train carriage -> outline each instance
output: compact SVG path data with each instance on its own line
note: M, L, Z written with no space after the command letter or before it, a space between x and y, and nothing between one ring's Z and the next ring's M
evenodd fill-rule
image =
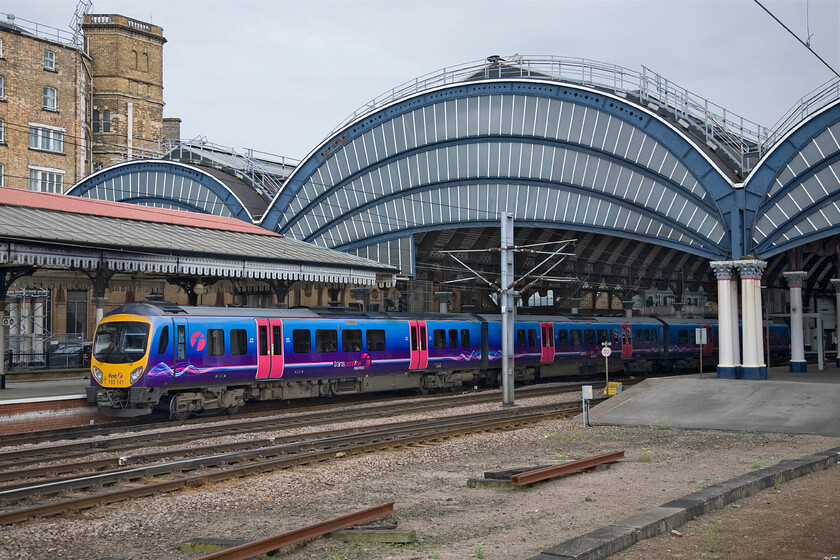
M108 314L98 326L93 347L88 400L114 416L134 416L149 413L156 406L166 406L173 419L215 410L234 412L248 401L279 399L283 400L406 389L426 391L501 383L501 316L494 315L378 313L335 308L265 309L183 307L163 302L143 302L125 305ZM607 367L601 351L606 342L613 352L608 359L611 372L696 371L701 354L707 367L713 367L718 328L713 322L700 324L691 320L644 318L615 319L521 316L514 322L515 381L526 382L569 376L602 374ZM768 325L766 330L771 363L789 352L789 330L784 325ZM707 342L698 347L693 336L698 327L707 330Z

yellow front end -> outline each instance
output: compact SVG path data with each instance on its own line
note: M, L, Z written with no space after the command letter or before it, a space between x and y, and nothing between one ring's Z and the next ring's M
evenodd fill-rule
M129 388L140 379L147 365L150 341L151 321L144 317L136 315L119 314L109 316L101 321L97 327L91 358L91 372L95 381L104 388L109 389Z

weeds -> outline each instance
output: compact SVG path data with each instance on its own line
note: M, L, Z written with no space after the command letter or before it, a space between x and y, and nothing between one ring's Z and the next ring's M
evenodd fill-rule
M713 525L706 532L709 547L709 551L714 552L715 550L717 537L723 531L722 524L722 520L713 520Z
M782 481L782 475L781 473L777 473L773 478L774 488L772 492L773 494L777 494L780 492Z
M648 463L652 462L652 453L649 449L645 448L642 448L642 453L641 453L639 458L639 462Z
M475 546L475 556L480 559L484 559L484 551L483 546L479 544Z
M668 423L664 421L659 422L653 426L655 429L664 430L673 430L673 426Z

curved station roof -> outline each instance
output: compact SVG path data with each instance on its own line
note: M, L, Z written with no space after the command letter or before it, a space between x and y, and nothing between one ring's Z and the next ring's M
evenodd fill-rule
M840 184L840 107L833 82L812 97L817 103L805 118L784 118L785 126L773 131L739 117L644 69L640 72L586 60L551 57L489 58L418 78L369 103L341 125L296 167L262 210L231 185L219 186L208 171L182 169L177 163L134 162L93 175L70 192L86 197L165 205L236 217L299 240L379 261L418 277L442 281L458 277L460 270L444 251L497 248L500 215L514 215L517 246L576 238L576 258L568 260L563 271L580 279L628 287L677 278L711 286L715 278L707 262L751 256L771 260L768 281L772 284L790 259L814 273L809 281L823 283L836 274L834 253L840 218L837 202ZM492 271L494 264L477 253L470 261ZM145 179L123 179L146 173Z

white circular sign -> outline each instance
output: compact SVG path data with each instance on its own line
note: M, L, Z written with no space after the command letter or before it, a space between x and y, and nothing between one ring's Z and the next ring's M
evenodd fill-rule
M610 347L606 346L605 346L601 348L601 353L603 357L608 358L611 354L612 352Z

